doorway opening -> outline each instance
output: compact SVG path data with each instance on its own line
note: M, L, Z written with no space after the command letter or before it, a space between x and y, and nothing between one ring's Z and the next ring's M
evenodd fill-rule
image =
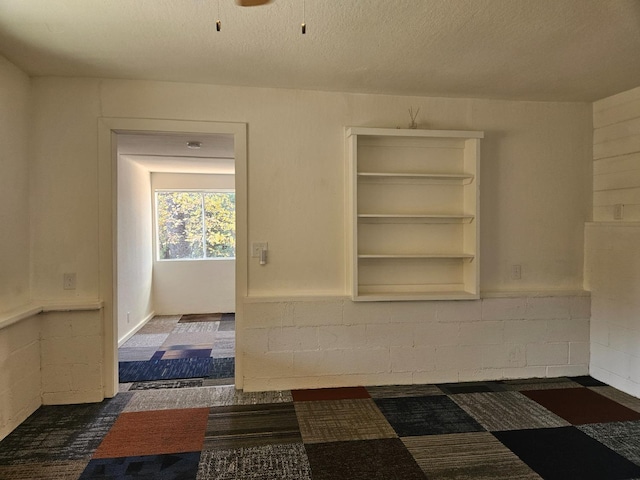
M246 125L211 122L102 118L99 123L99 163L101 263L101 288L105 309L105 397L116 395L122 380L132 384L136 381L185 382L195 384L193 379L208 380L205 384L235 384L236 388L242 388L240 362L236 362L238 326L241 322L241 301L246 291ZM147 374L119 379L123 372L121 362L146 363ZM201 212L184 212L198 194ZM153 379L153 364L165 373ZM197 218L201 219L201 232L193 229ZM170 202L182 196L183 203Z
M120 391L230 384L234 384L235 342L235 170L233 134L157 134L119 133L117 137L117 291L118 359Z

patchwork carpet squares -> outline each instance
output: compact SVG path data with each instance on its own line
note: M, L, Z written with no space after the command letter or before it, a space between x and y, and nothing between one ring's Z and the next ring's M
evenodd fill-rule
M154 388L138 384L140 382L195 379L205 379L214 380L229 379L228 384L233 383L235 367L235 314L216 314L194 314L178 316L156 316L146 324L133 336L119 348L119 377L121 383L138 383L133 389Z
M587 377L451 384L344 388L255 393L237 392L233 386L193 385L190 380L157 380L155 389L135 387L99 404L70 406L43 406L0 443L0 480L178 479L183 480L317 480L516 479L609 480L640 479L640 400Z

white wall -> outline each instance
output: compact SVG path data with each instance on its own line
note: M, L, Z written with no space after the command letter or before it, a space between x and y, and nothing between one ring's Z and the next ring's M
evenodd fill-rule
M235 312L235 259L221 259L201 261L158 261L154 250L153 259L153 286L155 302L155 311L159 314L220 313ZM159 189L235 189L234 175L213 175L152 173L152 191Z
M118 155L118 195L117 232L118 237L117 272L118 297L117 301L118 341L128 338L138 327L153 315L152 281L153 257L152 199L150 174L148 170L132 160Z
M590 104L384 96L170 83L82 79L35 78L34 183L42 187L50 183L57 187L49 196L41 189L34 191L34 264L38 266L33 289L44 296L63 297L59 275L72 267L78 274L78 292L87 295L98 295L97 213L96 172L96 119L100 117L147 118L246 122L248 126L248 241L269 241L269 265L260 267L256 258L249 261L247 302L281 302L286 309L300 300L305 324L313 328L325 325L324 314L313 315L318 298L329 297L348 313L340 316L350 321L345 278L344 125L393 127L408 124L408 106L421 107L420 128L484 130L481 170L481 288L485 291L511 292L518 298L531 298L518 292L543 291L559 294L582 290L584 222L590 218L592 151L592 121ZM265 320L263 307L247 308L243 329L261 329ZM242 354L247 372L265 360L264 352L248 345ZM475 308L462 301L449 308L460 322L473 322ZM547 368L558 365L557 351L550 349L537 356L547 376L559 371ZM361 306L375 318L388 307L384 303ZM510 265L522 265L522 280L510 280ZM503 342L503 329L494 332L492 342ZM414 308L427 311L438 306L424 302ZM317 386L322 386L326 372L316 372ZM317 355L327 355L327 348L318 344ZM459 369L450 378L463 378ZM355 338L349 348L359 350ZM295 348L285 353L293 357ZM572 302L570 293L564 301Z
M585 244L586 257L585 266L586 286L592 293L591 350L590 372L593 376L635 396L640 396L640 113L640 87L593 103L594 132L594 222L587 226ZM614 220L614 204L623 204L623 219Z

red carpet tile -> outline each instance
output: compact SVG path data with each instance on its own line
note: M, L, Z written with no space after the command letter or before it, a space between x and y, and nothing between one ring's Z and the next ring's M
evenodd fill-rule
M610 422L631 421L640 420L640 414L622 405L587 388L569 388L565 389L537 390L520 392L574 425Z
M294 401L314 401L331 400L354 399L362 399L371 398L370 395L364 387L344 387L342 388L307 389L301 390L292 390L292 396Z
M94 454L93 459L141 456L200 451L203 445L205 432L208 420L209 408L198 408L196 409L164 410L157 411L129 412L121 414Z

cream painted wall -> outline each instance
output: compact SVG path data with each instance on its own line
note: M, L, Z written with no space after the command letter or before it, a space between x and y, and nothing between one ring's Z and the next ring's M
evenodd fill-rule
M28 76L0 55L0 221L0 246L0 312L4 312L28 303L30 299L30 255L29 202L29 166L27 154L28 140L28 118L30 110L30 81Z
M235 260L177 261L158 261L154 249L153 260L153 287L155 302L155 311L159 314L178 314L224 312L235 312ZM153 192L157 189L235 189L234 175L207 175L185 174L154 173L151 175Z
M29 309L30 295L30 214L28 145L30 104L30 80L26 74L0 55L0 225L0 325L0 438L1 440L41 405L41 381L40 360L41 356L39 318L29 315L18 323L9 324L7 312L20 308Z
M640 87L596 102L593 106L594 130L594 223L588 224L585 237L585 285L592 293L591 350L590 372L593 376L632 395L640 396L640 173ZM614 204L623 204L623 219L614 220Z
M248 299L241 299L245 308L252 302L279 302L286 313L291 307L313 337L329 322L352 325L354 316L365 312L365 329L376 329L376 319L386 318L387 305L371 304L352 309L346 296L344 126L407 126L409 105L421 109L420 128L484 130L481 169L481 289L485 292L507 292L517 298L536 298L516 292L543 291L561 296L567 305L573 302L570 292L582 290L584 222L590 218L591 191L592 121L590 104L578 104L387 96L169 83L86 79L34 78L34 155L33 236L34 292L45 297L64 298L71 293L61 290L61 274L66 271L78 272L78 295L97 296L99 279L96 178L98 169L96 123L100 117L242 122L248 125L248 241L269 241L269 264L263 267L250 257L248 267ZM263 308L247 308L238 331L239 358L245 380L250 373L260 377L262 387L270 382L255 372L270 353L278 366L278 355L286 356L295 369L295 355L309 346L294 335L292 344L277 352L244 343L243 338L265 323ZM584 340L548 333L542 341L551 343L532 354L535 365L548 376L586 371ZM356 341L340 347L364 365L392 355L390 349L414 348L414 343L385 345L387 354L381 358L379 350L362 351ZM459 322L458 328L478 320L470 303L460 302L446 306L447 316ZM486 345L503 345L503 329L488 329ZM440 347L451 359L469 350L463 342L451 348ZM314 371L317 387L330 382L330 371ZM454 380L470 377L459 369L451 369L442 378ZM522 265L522 280L511 280L509 273L511 264ZM548 330L563 332L572 315L557 318L562 327L548 325ZM329 298L330 316L314 308L322 298ZM328 357L331 349L317 341L313 354ZM569 341L578 344L578 363L572 365ZM415 305L416 314L438 307L426 302ZM377 382L398 380L395 375L368 377ZM502 369L510 364L507 344L500 364ZM517 314L505 314L512 321L523 319ZM579 307L582 322L587 307ZM531 370L518 370L520 375L531 375ZM488 378L500 373L481 371ZM503 301L500 308L509 308L510 302ZM550 308L543 304L542 315Z
M51 180L60 185L52 195L36 194L33 225L36 240L33 255L39 271L34 280L35 291L43 295L61 295L60 272L73 267L78 273L79 291L97 294L96 215L95 175L96 169L95 121L98 116L183 119L248 122L249 135L249 241L269 241L270 264L265 267L249 261L249 296L344 295L345 290L343 126L392 126L408 124L407 106L421 107L420 127L484 130L486 135L482 145L482 187L481 286L484 291L577 290L582 289L582 249L584 221L589 219L591 164L591 112L588 104L519 102L485 100L401 97L149 82L40 78L35 80L35 183L43 185ZM511 264L522 264L523 279L516 281L509 278ZM65 217L64 229L55 221Z
M593 106L594 128L594 197L594 221L603 221L614 220L614 205L619 204L623 205L623 221L640 221L640 87L596 102Z
M132 160L118 156L118 172L117 255L117 295L118 338L119 342L131 335L143 323L153 315L152 279L153 261L153 242L151 186L150 174L148 170Z

